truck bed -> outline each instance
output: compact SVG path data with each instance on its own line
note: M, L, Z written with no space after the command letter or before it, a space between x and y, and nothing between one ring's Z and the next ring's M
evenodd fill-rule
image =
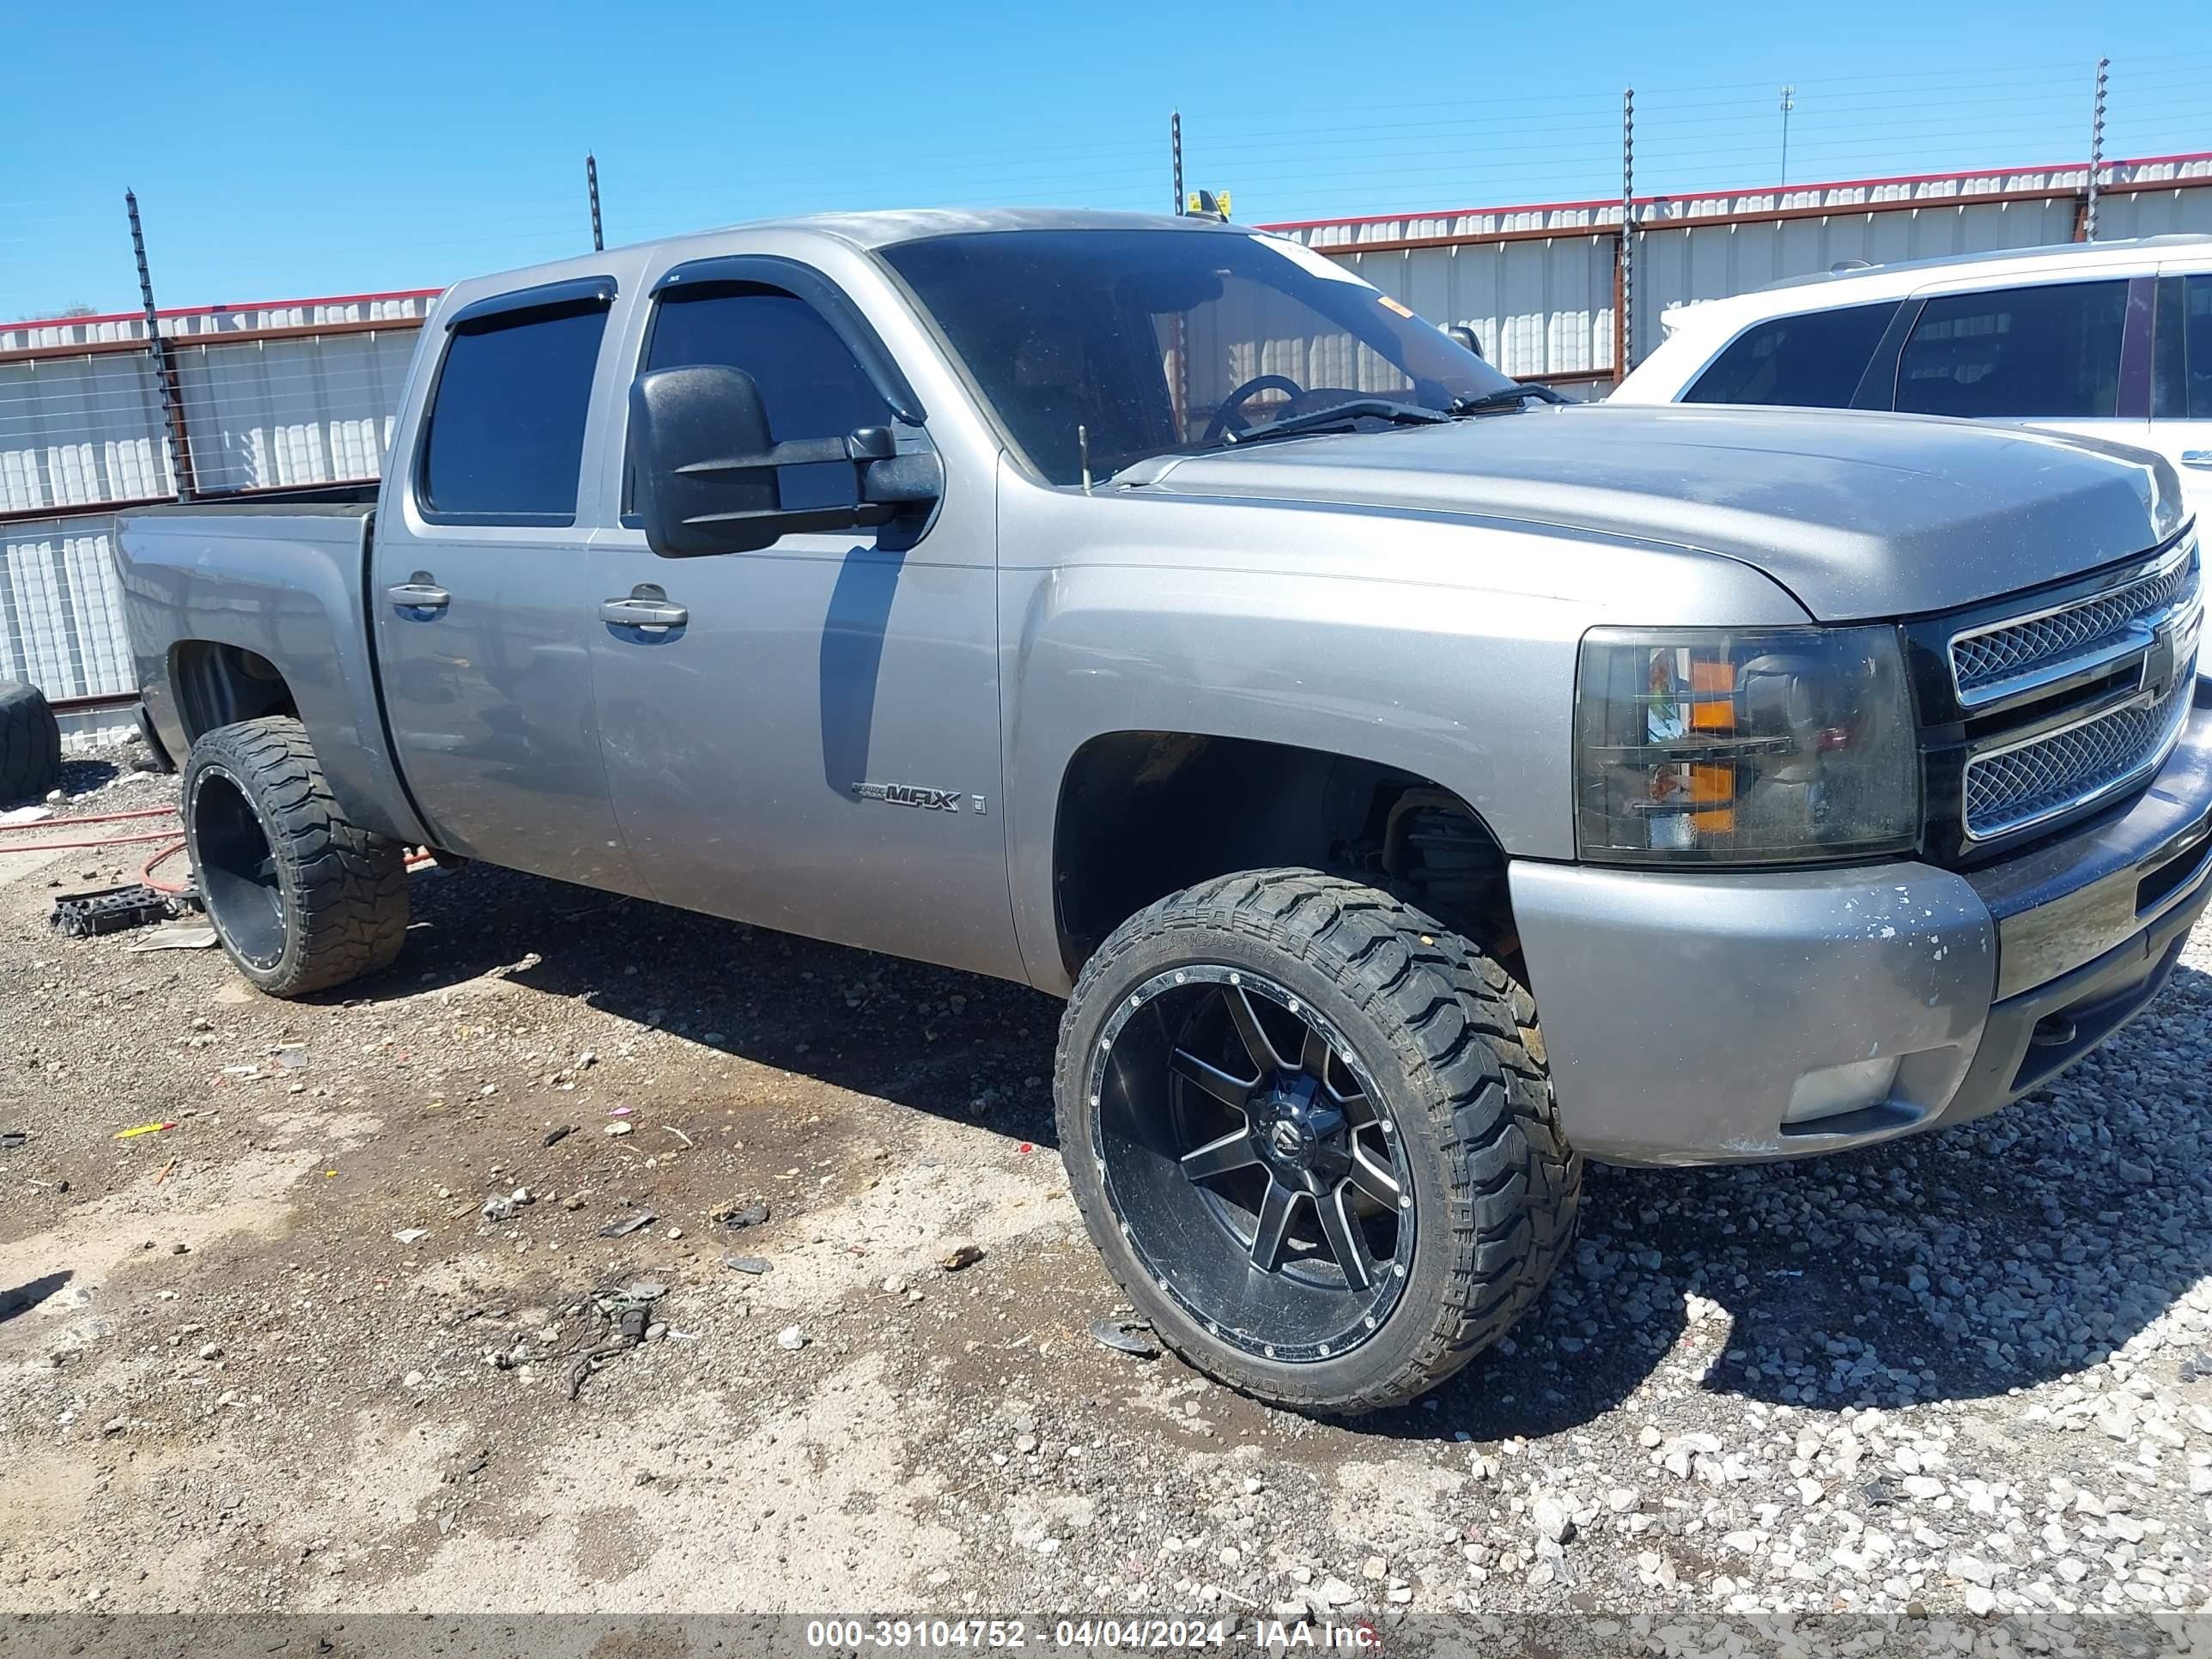
M295 714L312 732L328 784L349 820L417 844L428 839L400 783L383 720L364 589L376 503L356 486L341 486L356 499L185 504L131 510L119 515L117 561L145 708L162 745L180 762L200 733L228 721L275 713Z

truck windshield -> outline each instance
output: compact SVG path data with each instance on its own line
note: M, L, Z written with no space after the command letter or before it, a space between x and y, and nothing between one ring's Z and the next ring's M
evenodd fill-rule
M969 232L894 245L881 252L933 319L1010 434L1048 480L1064 485L1099 479L1150 455L1237 441L1262 433L1270 422L1352 401L1384 399L1441 411L1513 384L1473 353L1348 270L1292 241L1232 230L1101 229Z

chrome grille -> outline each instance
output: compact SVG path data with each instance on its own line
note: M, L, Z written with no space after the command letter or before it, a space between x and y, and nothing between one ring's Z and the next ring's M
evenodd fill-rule
M2087 804L2147 769L2165 754L2190 707L2196 676L2194 653L2179 667L2172 685L2158 702L2133 704L1967 763L1964 781L1966 828L1975 839L1989 839Z
M2122 656L2142 647L2155 621L2193 596L2198 574L2193 537L2161 564L2118 587L2045 611L1954 637L1950 643L1951 665L1960 702L1970 708L2014 690L2026 689L2104 658Z

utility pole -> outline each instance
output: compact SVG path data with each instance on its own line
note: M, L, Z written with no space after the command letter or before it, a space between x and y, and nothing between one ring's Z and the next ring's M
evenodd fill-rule
M1184 212L1184 192L1182 136L1179 110L1171 113L1170 129L1173 189L1173 213L1180 217Z
M1779 107L1782 118L1781 131L1781 149L1780 185L1786 189L1789 142L1790 117L1794 108L1794 87L1785 84L1780 89Z
M187 440L180 381L161 331L136 193L126 188L125 204L135 255L149 354L162 401L166 441L178 501L190 501L197 493Z
M2109 58L2100 58L2098 62L2094 83L2090 159L2082 220L2082 239L2086 243L2096 240L2108 76Z
M1624 90L1623 112L1623 179L1622 216L1617 264L1614 379L1617 385L1632 366L1634 276L1633 263L1634 210L1632 151L1633 139L1633 88Z
M594 155L587 151L586 161L586 179L594 252L604 252L604 245L599 192Z

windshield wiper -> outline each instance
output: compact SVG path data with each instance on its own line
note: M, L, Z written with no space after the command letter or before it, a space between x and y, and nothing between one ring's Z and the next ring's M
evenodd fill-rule
M1450 415L1459 416L1495 409L1516 406L1531 397L1549 404L1564 404L1571 401L1550 387L1538 383L1517 382L1477 396L1455 399L1449 409Z
M1286 416L1242 434L1224 433L1224 445L1241 445L1267 438L1289 436L1331 429L1366 417L1404 424L1428 424L1443 422L1451 417L1445 411L1382 398L1361 398Z

